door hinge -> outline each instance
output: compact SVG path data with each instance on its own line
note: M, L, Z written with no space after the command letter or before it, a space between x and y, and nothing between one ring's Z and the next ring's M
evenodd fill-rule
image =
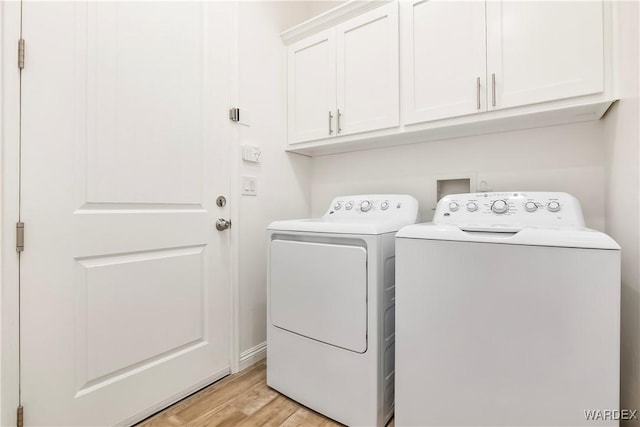
M25 40L21 37L18 42L18 67L19 69L23 69L25 65Z
M17 423L16 421L17 427L23 427L24 425L24 412L23 407L21 404L17 409Z
M16 225L16 251L21 253L24 249L24 223L19 221Z
M238 108L231 108L229 111L229 119L234 122L239 122L240 120L240 109Z

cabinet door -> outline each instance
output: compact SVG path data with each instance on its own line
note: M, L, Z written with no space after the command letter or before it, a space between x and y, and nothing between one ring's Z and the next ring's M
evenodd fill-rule
M489 96L489 109L498 109L597 93L604 90L603 1L519 1L487 1L487 72L490 85ZM493 79L495 87L491 87Z
M339 116L338 136L391 127L399 125L399 80L398 41L398 6L396 2L392 2L341 24L337 26L337 93Z
M442 0L412 1L401 4L403 42L401 51L403 92L403 123L408 124L471 114L486 110L486 55L485 32L485 3L481 1L462 2Z
M335 120L336 98L336 72L335 27L291 45L288 49L288 139L290 144L325 138L335 135Z

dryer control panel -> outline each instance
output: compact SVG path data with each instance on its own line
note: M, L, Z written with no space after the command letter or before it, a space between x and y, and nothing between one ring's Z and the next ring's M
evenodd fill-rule
M454 224L470 231L511 231L518 230L525 226L537 226L585 227L584 220L580 204L577 199L569 194L560 192L513 192L468 193L449 195L442 198L438 203L433 220L435 224Z
M409 195L395 194L370 194L364 195L343 196L336 197L331 203L323 218L327 220L349 221L351 219L359 221L372 222L383 220L396 219L408 219L410 223L415 222L418 210L418 203L416 199Z

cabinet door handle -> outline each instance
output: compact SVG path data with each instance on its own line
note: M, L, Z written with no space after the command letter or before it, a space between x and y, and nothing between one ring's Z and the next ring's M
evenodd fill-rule
M496 107L496 88L495 77L495 73L493 73L492 76L492 106Z
M328 114L329 130L329 135L331 135L333 134L332 123L333 116L331 111L330 110Z
M337 134L339 134L342 130L340 124L341 114L340 109L337 109Z
M480 110L481 108L481 102L480 98L481 92L481 81L480 77L477 77L476 87L477 89L477 109Z

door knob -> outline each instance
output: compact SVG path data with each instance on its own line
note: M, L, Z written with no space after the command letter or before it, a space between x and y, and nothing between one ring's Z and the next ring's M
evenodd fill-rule
M216 222L216 229L219 231L223 231L230 228L231 226L231 221L229 221L223 218L219 218Z

